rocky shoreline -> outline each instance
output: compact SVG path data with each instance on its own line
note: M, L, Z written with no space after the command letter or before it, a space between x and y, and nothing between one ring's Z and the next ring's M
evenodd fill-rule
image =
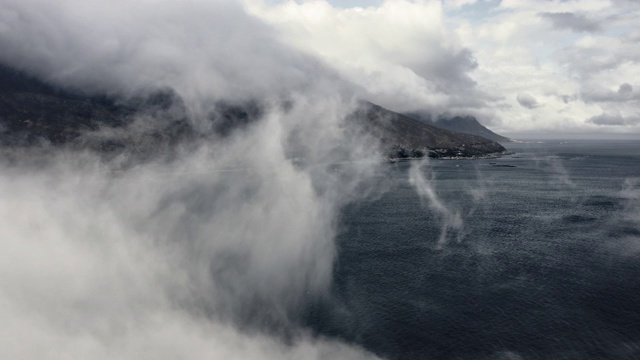
M440 160L468 160L491 159L495 159L503 157L501 156L511 155L515 152L508 151L499 152L489 153L481 155L471 155L467 156L463 155L459 156L427 156L431 159ZM421 160L425 159L425 155L420 157L389 157L388 161L393 163L398 162Z

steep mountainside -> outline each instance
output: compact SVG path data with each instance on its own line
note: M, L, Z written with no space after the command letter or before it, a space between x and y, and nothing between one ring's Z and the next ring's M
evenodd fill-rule
M469 134L481 136L488 139L502 143L512 142L512 140L506 137L497 134L484 126L473 116L461 116L447 117L443 116L433 120L430 115L419 113L412 113L406 115L436 126L437 127L453 131Z
M188 121L185 107L181 99L170 90L160 91L150 96L137 99L130 99L124 104L105 97L90 97L56 88L26 74L0 65L0 147L28 147L40 144L46 144L93 150L106 154L126 149L132 153L141 154L152 154L160 148L169 147L185 140L206 137L207 133L196 128ZM259 116L260 109L255 103L247 103L240 106L219 103L210 114L211 129L214 133L223 136L231 132L234 128L243 126ZM135 120L145 118L153 118L153 122Z
M64 144L72 142L77 139L82 132L96 130L102 126L120 127L130 122L129 116L133 113L132 109L116 105L104 99L83 97L59 90L23 73L4 67L0 67L0 146L27 146L43 142L55 144Z
M474 157L501 154L507 150L496 142L476 135L466 134L436 127L410 117L392 111L370 103L364 103L360 110L355 113L354 117L363 123L368 130L382 141L391 157L418 157L426 155L433 157Z
M463 116L465 117L455 116L457 117L448 118L444 117L440 118L434 122L435 126L451 130L469 134L477 135L499 142L510 142L513 140L495 133L478 122L476 118L472 116Z

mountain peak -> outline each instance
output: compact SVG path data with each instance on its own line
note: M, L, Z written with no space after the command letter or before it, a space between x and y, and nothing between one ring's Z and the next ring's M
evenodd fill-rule
M487 139L502 143L508 143L513 141L513 140L504 136L497 134L483 125L473 116L468 115L451 117L443 115L434 120L429 114L419 113L412 113L407 116L413 117L424 122L431 124L437 127L462 133L481 136Z

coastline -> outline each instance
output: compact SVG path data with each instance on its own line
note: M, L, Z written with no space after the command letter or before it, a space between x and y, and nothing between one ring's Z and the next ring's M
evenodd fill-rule
M471 155L467 156L463 155L453 156L427 156L428 158L436 160L470 160L491 159L495 159L500 158L506 155L511 155L516 154L516 152L507 150L508 151L497 152L480 155ZM399 162L421 160L425 158L425 156L420 157L402 157L388 158L388 162L393 163ZM434 154L431 151L430 154Z

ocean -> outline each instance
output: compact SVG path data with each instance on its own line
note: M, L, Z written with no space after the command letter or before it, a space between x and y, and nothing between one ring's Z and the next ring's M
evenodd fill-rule
M382 357L392 359L640 359L640 141L543 141L507 145L514 154L497 159L465 160L432 160L425 164L410 161L390 164L393 186L385 192L345 208L339 220L338 250L332 294L311 305L305 318L305 325L320 336L340 339L360 346ZM436 196L435 200L421 197L407 179L412 167L417 166ZM434 205L436 200L460 221L456 226L444 226L452 219Z

